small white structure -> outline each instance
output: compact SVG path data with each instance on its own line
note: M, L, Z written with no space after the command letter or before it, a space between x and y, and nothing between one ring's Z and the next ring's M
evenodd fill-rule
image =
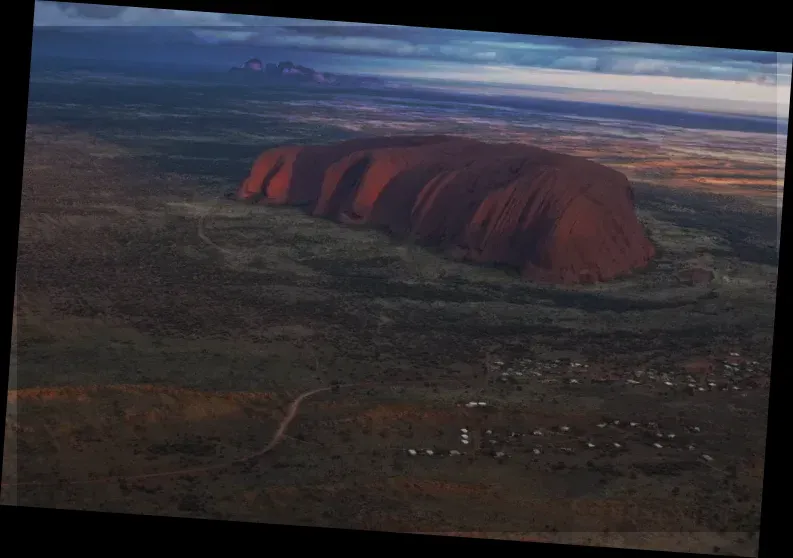
M702 457L705 461L709 462L713 461L713 458L707 454L703 454Z
M541 450L538 448L534 448L533 450L533 454L537 455L541 454Z
M460 430L462 434L466 434L468 433L468 429L464 428L460 428L462 429Z
M569 380L570 385L571 384L577 384L579 383L577 379L572 378L572 379Z
M599 428L604 428L606 427L606 423L600 423L596 426Z
M622 447L620 443L616 442L614 442L613 445L614 447L619 449L620 448Z
M664 383L665 385L670 387L674 385L671 381L665 381Z
M628 424L632 427L636 427L640 424L636 422L631 422Z
M461 439L461 443L465 445L469 444L469 440L465 439Z
M483 407L487 405L487 403L483 401L476 402L478 406Z
M596 445L591 442L587 442L587 447L590 448L590 449L596 447L594 446Z
M467 434L461 434L461 439L463 440L467 440L469 439L469 435Z
M538 430L534 430L532 434L535 436L543 436L543 435L542 431Z
M567 432L571 429L567 426L561 426L560 428L561 432Z
M409 455L413 456L417 455L417 454L416 450L412 449L408 449L407 452Z
M471 401L466 404L466 407L471 408L475 407L477 406L477 402Z
M695 425L692 429L693 432L698 433L701 431L700 427L696 426Z
M667 435L667 438L672 439L673 439L677 436L673 433L671 433Z
M496 452L495 455L496 458L502 458L506 455L504 454L506 453L498 451L500 452Z
M490 435L492 434L492 430L487 430L486 429L485 434Z
M425 451L426 455L430 456L434 455L434 454L433 450L428 449L426 450Z
M461 453L457 450L451 450L450 453L451 456L459 456L460 454Z
M658 444L657 442L652 445L656 448L659 449L663 448L663 447L659 442Z

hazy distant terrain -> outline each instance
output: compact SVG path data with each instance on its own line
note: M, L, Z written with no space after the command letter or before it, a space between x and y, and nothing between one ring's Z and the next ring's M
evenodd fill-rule
M306 398L280 446L266 455L208 473L80 485L3 487L3 498L20 504L390 530L493 533L707 552L754 554L759 517L776 276L778 158L775 128L722 118L664 114L540 101L466 97L399 87L363 90L310 87L260 88L224 82L221 76L59 69L49 61L32 74L20 237L17 331L18 389L10 393L6 464L17 460L19 481L81 480L108 475L133 475L230 462L265 448L297 395L336 383L376 383L324 392ZM236 188L261 150L280 145L321 143L356 137L400 133L451 133L488 141L516 141L590 158L625 172L634 182L638 214L659 254L649 269L613 283L565 288L532 285L503 270L472 267L371 231L354 230L286 208L254 207L221 199ZM712 283L690 285L680 277L691 266L713 271Z
M784 141L777 141L777 119L678 112L527 98L459 95L439 91L407 88L404 82L391 82L391 87L364 89L323 86L296 87L239 83L225 74L179 68L155 71L133 66L121 76L109 64L98 62L71 63L49 58L32 63L39 70L31 80L30 119L71 123L110 134L111 128L96 119L90 107L106 107L126 142L136 141L144 148L152 138L135 133L139 130L151 130L155 124L178 132L178 137L164 136L171 149L178 149L180 136L193 150L199 141L209 158L222 158L223 139L233 133L233 142L257 153L263 145L299 141L314 143L365 135L389 133L436 133L469 135L481 140L526 142L591 158L626 172L633 180L690 189L743 195L774 206L783 182L779 167L784 161ZM63 111L62 102L74 110ZM69 66L88 68L74 71ZM218 130L209 137L206 130Z

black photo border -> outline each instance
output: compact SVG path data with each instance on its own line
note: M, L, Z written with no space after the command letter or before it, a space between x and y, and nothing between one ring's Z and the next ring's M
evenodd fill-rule
M777 16L771 4L728 8L724 3L696 10L671 4L650 3L609 6L599 3L581 7L573 3L466 4L460 3L435 5L318 3L312 4L243 2L239 0L138 0L133 3L122 0L91 3L216 12L499 32L785 52L793 51L786 40L791 33L781 12ZM516 555L582 555L589 553L633 555L647 551L433 536L383 533L221 521L1 506L0 527L8 551L54 550L111 553L126 551L190 553L196 550L294 555L298 552L340 553L401 552L412 549L430 552L512 552ZM783 428L782 400L789 391L790 353L784 346L784 333L792 306L787 289L786 264L790 258L792 209L783 202L773 352L760 535L760 557L771 556L774 548L783 549L781 515L787 507L783 450L787 437ZM12 182L5 192L10 218L4 218L10 249L4 274L12 286L5 298L7 333L2 337L10 350L24 152L34 1L9 2L6 21L6 61L11 60L14 73L6 78L6 89L11 91L10 122L5 128L12 137L9 165L12 169ZM791 168L791 132L787 136L786 170ZM0 382L7 387L9 366L5 366ZM5 416L7 397L1 398L0 408ZM790 172L786 173L785 185L790 184Z

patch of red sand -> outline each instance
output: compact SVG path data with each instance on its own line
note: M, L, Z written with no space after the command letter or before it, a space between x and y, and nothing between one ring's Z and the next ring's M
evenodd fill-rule
M464 260L486 264L499 264L518 268L527 279L560 283L577 283L609 280L645 266L656 253L636 216L631 185L624 174L584 158L558 154L532 146L513 144L488 144L468 139L443 136L399 136L356 140L323 146L287 146L266 151L258 158L236 197L262 203L304 206L314 215L350 224L373 225L398 234L407 234L422 244L459 253Z
M237 401L268 400L273 399L273 395L266 393L242 392L226 392L222 393L208 392L173 387L148 384L118 384L114 385L104 385L70 386L39 388L30 388L18 390L9 390L8 395L8 401L13 403L20 400L44 402L61 400L76 401L88 401L91 397L108 391L118 393L134 395L139 394L152 394L176 396L210 397Z
M388 480L388 486L401 491L439 496L443 496L451 494L462 495L469 497L484 496L496 492L497 487L485 485L480 485L452 482L447 482L435 480L425 480L413 478L397 477ZM382 491L383 485L377 485L372 488Z

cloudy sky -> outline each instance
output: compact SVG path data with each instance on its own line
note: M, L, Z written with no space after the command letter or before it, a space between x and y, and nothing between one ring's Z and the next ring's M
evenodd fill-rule
M330 62L319 70L377 74L385 77L433 79L448 82L467 82L470 89L507 88L519 93L522 87L534 87L534 94L559 95L572 99L712 111L788 118L792 54L726 49L669 46L584 39L569 39L509 34L316 21L236 15L37 1L34 20L35 27L103 28L120 26L152 32L155 26L162 37L169 33L183 41L186 35L198 45L247 46L251 49L285 49L308 56L324 54Z

